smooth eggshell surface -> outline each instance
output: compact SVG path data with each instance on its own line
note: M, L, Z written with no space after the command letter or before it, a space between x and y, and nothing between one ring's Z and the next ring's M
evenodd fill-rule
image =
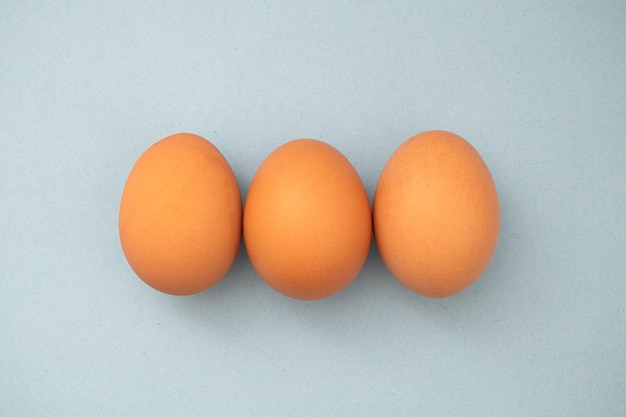
M370 247L372 231L371 209L366 191L356 171L350 163L338 150L323 142L311 139L299 139L284 144L271 153L261 165L255 175L249 189L244 210L244 240L248 255L256 271L275 290L289 297L305 300L319 299L331 296L349 285L364 264Z
M234 175L227 161L215 146L200 136L181 132L161 140L146 150L137 161L129 175L122 196L119 215L119 232L123 251L131 267L144 282L162 292L178 295L187 295L200 292L212 286L226 274L235 259L239 247L242 231L242 205L240 192Z
M428 131L416 135L400 145L385 165L376 188L373 206L374 232L376 243L383 261L393 275L408 288L421 295L437 298L451 296L470 286L481 274L487 266L496 248L500 224L500 214L498 196L490 171L477 151L465 140L459 136L445 131Z

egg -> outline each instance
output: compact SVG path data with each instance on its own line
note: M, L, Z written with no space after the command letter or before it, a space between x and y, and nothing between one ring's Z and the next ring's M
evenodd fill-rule
M217 148L204 138L190 133L178 133L160 140L147 149L139 158L130 172L123 191L119 213L119 235L124 254L132 269L145 283L162 292L177 295L189 295L203 291L215 284L225 275L233 263L239 248L242 232L242 200L236 179L227 161Z
M349 161L335 148L321 141L313 139L297 139L282 145L272 152L259 167L249 187L244 210L244 242L250 260L255 270L268 285L283 295L299 300L313 300L325 298L337 293L349 285L361 269L368 255L372 234L371 210L367 193L359 176Z
M497 191L489 169L477 151L462 137L447 131L428 131L413 136L398 147L384 166L375 191L373 206L374 236L381 258L393 276L411 290L424 296L436 298L447 297L458 293L470 286L484 271L493 255L497 244L500 226L500 211Z

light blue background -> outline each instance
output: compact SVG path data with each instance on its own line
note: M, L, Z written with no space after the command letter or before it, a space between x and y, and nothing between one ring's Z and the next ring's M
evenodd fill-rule
M308 415L471 416L626 416L626 2L606 1L350 2L142 2L2 2L0 14L0 416ZM501 197L502 225L499 246L487 271L469 290L446 300L427 300L406 290L386 271L375 248L354 284L336 296L320 302L300 302L280 296L259 280L242 249L230 273L214 288L192 297L173 297L156 292L136 278L123 257L117 234L118 206L125 180L137 157L156 140L181 130L197 133L212 141L230 161L244 196L257 167L274 148L295 137L315 137L336 146L355 165L372 197L383 164L402 140L427 129L446 129L464 136L479 150L492 171Z

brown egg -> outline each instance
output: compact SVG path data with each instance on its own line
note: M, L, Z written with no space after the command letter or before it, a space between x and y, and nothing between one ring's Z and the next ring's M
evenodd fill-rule
M244 240L248 255L256 271L275 290L289 297L305 300L319 299L331 296L348 286L364 264L370 247L372 230L370 205L366 191L356 171L350 163L338 150L323 142L311 139L298 139L282 145L269 155L258 169L249 188L244 211Z
M438 298L454 295L471 285L481 274L487 266L496 248L500 224L500 215L498 197L494 182L488 168L479 154L466 140L452 133L443 131L429 131L418 134L404 142L391 156L383 170L376 188L373 206L374 229L376 243L383 261L393 275L408 288L421 295Z
M187 133L180 133L165 138L148 148L137 161L129 175L122 196L119 215L119 232L123 251L131 267L142 280L157 290L174 295L187 295L200 292L212 286L226 274L235 259L240 244L242 223L242 208L241 197L235 177L227 161L215 146L200 136Z

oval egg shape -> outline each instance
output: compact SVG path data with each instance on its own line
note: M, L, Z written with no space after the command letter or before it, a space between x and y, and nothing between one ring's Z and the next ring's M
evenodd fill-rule
M155 143L140 156L129 174L121 199L119 215L119 233L123 252L132 269L145 283L162 292L175 295L188 295L204 291L219 281L227 272L233 263L239 248L242 232L242 200L236 179L227 161L217 148L204 138L190 133L179 133L167 137Z
M414 292L428 297L439 298L454 295L471 285L482 273L489 263L496 248L500 225L500 211L497 191L489 169L477 151L462 137L446 131L428 131L416 135L401 144L385 165L376 188L373 205L374 235L381 258L394 277Z
M300 300L313 300L325 298L337 293L349 285L363 266L369 251L372 233L371 210L367 194L359 175L347 159L335 148L323 142L313 139L297 139L282 145L270 154L261 165L254 176L247 195L244 211L244 242L248 255L255 270L268 285L283 295Z

